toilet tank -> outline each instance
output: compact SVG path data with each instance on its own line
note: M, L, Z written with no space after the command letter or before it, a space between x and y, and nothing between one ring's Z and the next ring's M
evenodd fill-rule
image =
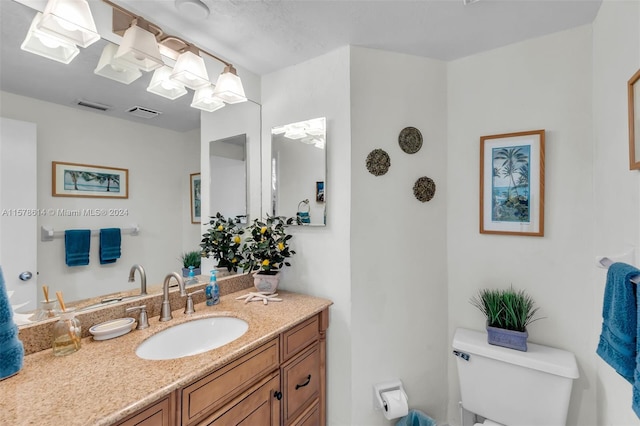
M551 347L529 343L527 353L488 344L486 332L481 332L458 328L454 335L452 346L456 355L462 405L465 409L488 419L510 426L565 426L570 399L573 380L579 377L577 363L573 353Z

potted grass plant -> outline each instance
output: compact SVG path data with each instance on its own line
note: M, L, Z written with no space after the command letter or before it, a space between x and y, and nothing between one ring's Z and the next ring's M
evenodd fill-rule
M507 289L481 289L476 296L471 299L470 303L481 311L486 316L486 326L488 334L488 343L522 351L527 351L528 325L540 318L535 318L538 310L532 297L523 290L516 291L511 287Z
M189 273L190 267L194 267L194 275L201 275L201 251L190 251L182 254L180 258L183 265L182 271L183 277L188 277Z

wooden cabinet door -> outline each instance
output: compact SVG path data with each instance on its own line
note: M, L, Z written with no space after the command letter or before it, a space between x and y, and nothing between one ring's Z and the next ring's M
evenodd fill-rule
M213 420L202 423L211 426L276 426L280 424L280 399L278 399L280 392L280 375L277 373L262 381L238 399L224 407L215 414Z
M118 426L168 426L171 424L170 419L170 407L169 398L165 398L143 410L126 420L118 424Z

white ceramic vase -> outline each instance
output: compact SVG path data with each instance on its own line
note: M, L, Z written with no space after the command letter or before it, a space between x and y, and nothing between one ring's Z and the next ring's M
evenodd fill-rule
M280 275L280 271L272 273L274 271L261 271L254 274L254 285L256 289L260 292L265 292L270 294L274 293L277 289L279 283Z

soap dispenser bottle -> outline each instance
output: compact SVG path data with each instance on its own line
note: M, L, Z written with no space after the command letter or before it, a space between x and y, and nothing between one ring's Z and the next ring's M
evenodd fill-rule
M185 285L188 285L197 284L198 282L197 278L195 276L194 266L189 266L189 271L187 279L185 282Z
M219 287L217 283L217 271L215 270L211 270L211 274L210 281L205 290L206 300L206 306L212 306L218 304L220 300L219 291Z

